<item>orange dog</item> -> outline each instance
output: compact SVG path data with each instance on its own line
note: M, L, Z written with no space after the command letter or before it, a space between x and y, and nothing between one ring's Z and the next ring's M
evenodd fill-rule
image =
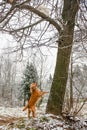
M29 102L28 100L28 104L24 107L23 111L26 111L24 110L28 109L28 117L30 117L30 113L32 112L32 116L35 117L36 117L35 111L37 110L35 110L36 104L36 103L40 97L49 92L43 92L39 89L37 87L37 83L32 83L30 87L31 96Z

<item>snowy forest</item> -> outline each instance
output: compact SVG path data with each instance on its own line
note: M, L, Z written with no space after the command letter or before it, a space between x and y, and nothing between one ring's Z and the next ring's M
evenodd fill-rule
M87 1L85 0L0 0L0 130L87 130ZM40 92L39 98L32 95L37 88L38 95ZM33 98L35 101L31 108L29 104Z

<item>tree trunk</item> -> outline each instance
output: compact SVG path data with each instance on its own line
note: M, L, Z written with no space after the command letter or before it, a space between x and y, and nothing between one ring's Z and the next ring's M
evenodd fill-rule
M69 64L70 60L70 57L72 49L73 37L75 21L75 16L78 10L78 5L77 0L64 0L64 6L62 14L62 17L65 24L64 23L63 30L60 32L59 37L59 44L57 56L56 65L55 69L54 76L51 89L50 94L47 105L46 111L47 113L51 113L57 115L61 115L62 111L63 103L64 103L64 99L66 88L68 73Z
M24 107L26 105L25 101L26 103L26 91L24 89L24 96L23 105Z

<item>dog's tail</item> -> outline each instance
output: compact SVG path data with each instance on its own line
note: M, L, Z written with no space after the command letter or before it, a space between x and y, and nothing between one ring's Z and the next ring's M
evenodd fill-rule
M28 108L28 104L23 108L23 112L24 111Z

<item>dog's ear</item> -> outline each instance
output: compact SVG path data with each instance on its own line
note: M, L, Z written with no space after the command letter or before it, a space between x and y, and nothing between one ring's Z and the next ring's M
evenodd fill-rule
M30 86L30 91L32 94L33 90L35 90L37 86L37 83L32 83Z
M33 82L30 86L30 93L32 93L32 90Z
M36 81L35 84L36 88L38 85Z
M30 93L32 93L32 88L30 86Z

